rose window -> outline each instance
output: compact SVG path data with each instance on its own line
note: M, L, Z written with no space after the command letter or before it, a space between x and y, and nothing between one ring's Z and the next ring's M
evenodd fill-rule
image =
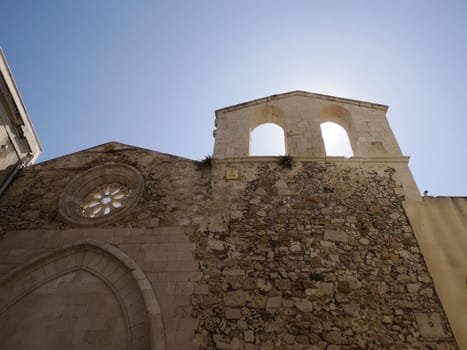
M80 207L83 216L90 218L96 218L111 214L124 207L127 201L130 190L125 186L120 183L111 183L99 186L89 193L82 201Z
M107 163L87 170L77 175L69 181L60 198L59 205L59 211L63 218L71 223L81 225L98 225L113 222L123 217L133 210L141 197L144 189L144 177L137 169L129 165L120 163Z

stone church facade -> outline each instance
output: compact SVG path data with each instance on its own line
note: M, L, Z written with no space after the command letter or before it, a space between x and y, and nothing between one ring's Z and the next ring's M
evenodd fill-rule
M0 195L0 349L249 349L467 349L465 255L466 198L422 198L386 118L387 106L297 91L263 98L217 111L213 158L197 161L113 142L31 166L41 148L18 94L5 60L2 71L2 123L9 146L21 142L29 147L27 160L3 156L2 175L4 190ZM284 128L286 157L249 157L250 130L269 121ZM320 130L320 122L333 121L346 128L355 157L326 157ZM16 112L28 131L19 138L10 124Z

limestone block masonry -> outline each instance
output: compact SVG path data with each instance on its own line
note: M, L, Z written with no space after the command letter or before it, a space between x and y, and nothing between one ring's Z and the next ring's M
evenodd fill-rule
M355 157L378 157L401 156L402 154L386 119L387 106L299 91L288 93L272 96L233 106L216 111L216 121L214 157L219 159L228 158L239 158L249 156L250 134L255 127L264 123L275 123L284 129L286 153L294 157L308 157L325 156L324 144L321 135L320 124L328 121L340 124L347 132Z
M113 142L31 166L22 170L0 198L0 349L155 349L159 350L216 349L264 350L269 349L459 349L406 212L407 203L421 203L418 190L386 120L384 106L295 91L218 111L214 158L209 162L200 162ZM283 167L277 157L248 157L249 130L269 120L284 127L292 168ZM318 123L329 120L339 122L349 132L355 158L325 157Z

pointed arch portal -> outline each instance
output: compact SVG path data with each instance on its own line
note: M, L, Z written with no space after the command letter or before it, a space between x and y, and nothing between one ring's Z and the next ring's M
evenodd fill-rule
M47 288L54 288L62 283L68 283L77 277L86 279L94 284L105 284L114 296L116 301L115 305L119 305L121 310L124 321L121 328L126 330L126 335L123 346L127 349L142 349L161 350L165 349L165 338L161 312L158 302L151 285L138 265L128 256L118 249L106 243L94 240L85 239L63 247L51 253L33 259L15 269L0 280L0 322L9 323L5 319L9 309L20 303L33 293L38 290L42 293L47 292ZM106 339L102 334L91 330L86 341L90 339L97 343ZM70 337L66 330L62 333L64 338ZM13 343L24 339L10 339ZM87 295L88 301L93 295ZM61 313L58 309L55 317ZM55 294L49 293L52 299Z

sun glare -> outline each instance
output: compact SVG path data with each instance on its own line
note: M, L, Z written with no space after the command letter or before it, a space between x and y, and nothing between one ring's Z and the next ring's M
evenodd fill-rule
M285 150L284 133L282 128L277 125L273 123L266 123L257 127L251 132L250 155L255 156L261 156L265 155L272 156L285 155Z
M339 125L335 123L330 122L326 122L321 124L322 135L324 142L327 156L342 156L349 157L353 156L352 150L348 136L344 128Z

